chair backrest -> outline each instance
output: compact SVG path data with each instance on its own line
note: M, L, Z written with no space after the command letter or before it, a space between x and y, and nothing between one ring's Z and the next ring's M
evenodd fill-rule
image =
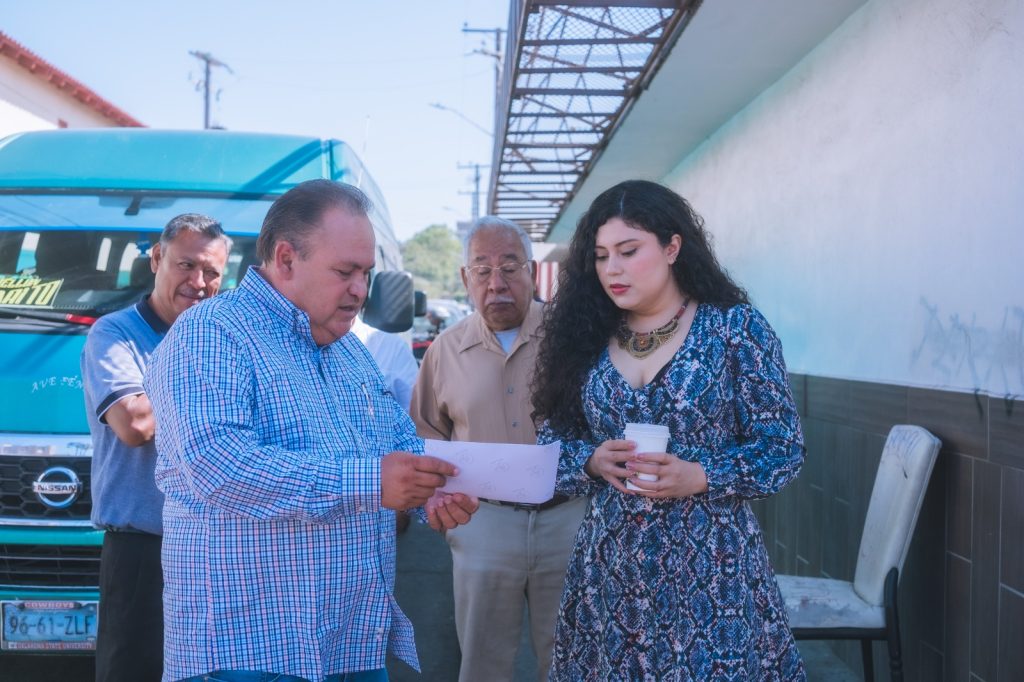
M133 261L131 267L129 281L129 287L135 289L152 290L155 280L155 275L152 270L149 256L138 256Z
M46 279L64 279L63 290L84 290L89 289L108 290L113 288L117 275L116 269L107 270L106 265L97 262L103 240L99 234L94 231L81 231L47 230L40 233L35 250L35 274Z
M89 267L90 260L94 260L96 251L90 242L92 236L88 232L54 231L47 231L40 234L35 250L36 274L45 278L69 278L73 273L81 276Z
M902 569L928 483L941 443L935 436L922 427L910 425L897 425L892 427L886 440L872 491L860 547L854 580L854 589L861 598L874 605L882 605L886 575L893 566Z

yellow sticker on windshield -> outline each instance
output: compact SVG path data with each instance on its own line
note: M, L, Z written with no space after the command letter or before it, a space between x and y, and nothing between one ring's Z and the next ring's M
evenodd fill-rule
M63 285L64 279L46 280L34 275L2 275L0 279L0 305L5 305L39 307L52 307L55 297Z

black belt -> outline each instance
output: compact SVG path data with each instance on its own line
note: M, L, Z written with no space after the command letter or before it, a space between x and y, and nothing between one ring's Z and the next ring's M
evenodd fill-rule
M499 506L511 507L515 510L534 511L541 511L555 507L574 498L564 495L555 495L550 499L542 503L537 504L521 503L480 498L480 501Z

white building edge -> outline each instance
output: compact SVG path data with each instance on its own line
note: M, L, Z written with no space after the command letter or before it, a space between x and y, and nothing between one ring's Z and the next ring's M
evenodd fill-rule
M0 138L19 132L65 128L120 127L139 127L143 124L102 97L90 88L55 66L4 33L0 31Z

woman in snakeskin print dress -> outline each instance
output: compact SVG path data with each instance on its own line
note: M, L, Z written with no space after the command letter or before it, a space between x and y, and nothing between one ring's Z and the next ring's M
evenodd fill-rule
M771 327L716 262L699 218L681 197L656 183L629 180L601 194L581 219L548 316L533 391L541 442L562 441L557 492L591 496L591 508L580 529L568 571L556 634L551 680L562 682L621 680L804 680L805 675L758 525L747 501L776 493L798 474L805 451L779 342ZM637 453L623 435L626 423L663 424L671 431L667 453ZM658 475L657 481L640 480L639 473Z

